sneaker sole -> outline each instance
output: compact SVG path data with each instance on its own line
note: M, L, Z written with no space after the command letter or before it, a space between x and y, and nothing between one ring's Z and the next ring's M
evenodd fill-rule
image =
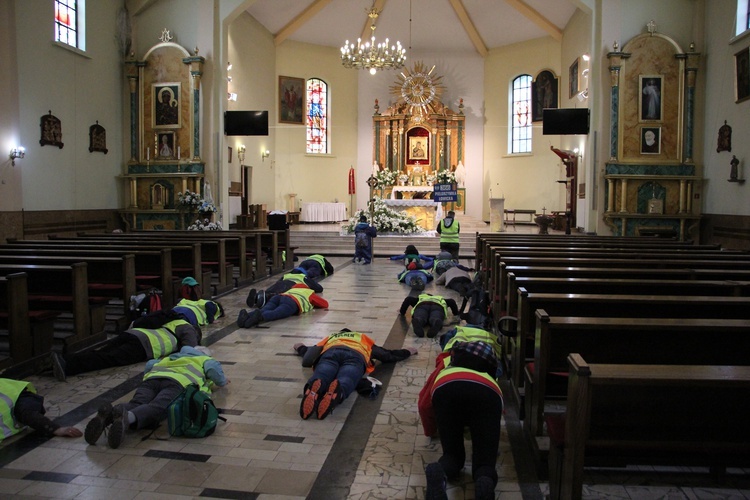
M334 379L330 384L325 394L318 405L318 419L321 420L328 416L333 410L335 405L334 398L338 396L337 392L338 386L338 380Z
M444 471L438 463L437 463L427 465L425 472L426 476L426 483L425 500L447 500L448 498L446 491L446 479Z
M313 383L311 387L309 387L302 400L300 407L300 417L305 420L307 419L315 412L318 393L322 384L321 380L317 379Z
M104 403L99 409L96 416L87 424L84 433L84 437L86 442L91 445L95 445L101 436L107 424L107 417L111 415L112 411L112 406L108 403Z
M125 430L123 419L123 410L120 408L115 408L112 414L113 418L113 422L109 430L107 437L110 448L115 449L119 447L122 441Z

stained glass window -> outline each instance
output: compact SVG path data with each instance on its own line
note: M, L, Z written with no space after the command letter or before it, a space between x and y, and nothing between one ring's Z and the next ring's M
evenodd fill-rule
M313 78L306 81L306 89L307 111L306 138L306 152L313 154L329 154L328 145L328 84L321 79Z
M511 153L530 153L532 144L531 90L531 85L532 79L531 75L520 75L513 80L512 95L511 138Z
M84 8L85 4L85 0L55 0L55 17L54 21L55 41L63 43L85 51L85 38L84 34L85 24Z

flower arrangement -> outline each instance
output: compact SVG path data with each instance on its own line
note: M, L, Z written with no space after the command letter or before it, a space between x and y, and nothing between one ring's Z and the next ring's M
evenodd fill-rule
M222 228L217 222L212 222L208 219L197 219L186 229L189 230L214 231L222 230Z
M416 218L389 208L382 199L375 197L373 204L373 208L371 224L374 225L378 232L385 233L411 234L425 232L418 224ZM361 215L365 215L369 219L371 214L366 210L358 210L354 215L342 229L347 233L353 233Z
M409 178L409 177L407 174L403 173L399 175L398 176L398 180L401 185L405 185L407 182Z
M213 203L203 200L199 207L198 206L198 211L202 213L213 213L217 211L216 207Z
M388 186L392 186L397 180L397 176L396 172L388 169L384 169L377 172L375 176L377 183L375 187L379 188L383 188Z
M428 174L426 177L426 180L429 186L435 183L437 178L436 175L432 174Z
M436 179L437 183L442 184L452 184L456 182L455 173L449 170L439 170L436 175Z
M195 210L199 208L204 202L198 193L192 192L189 189L184 192L178 192L178 203L181 208L191 210Z

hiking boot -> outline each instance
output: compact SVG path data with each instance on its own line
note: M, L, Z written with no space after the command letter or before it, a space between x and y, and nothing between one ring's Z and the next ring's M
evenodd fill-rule
M442 467L439 463L435 462L427 465L425 470L426 478L425 500L447 500L448 498L446 492L447 482L445 473Z
M123 437L128 425L127 411L125 411L122 405L116 405L112 411L112 424L109 429L107 437L109 446L114 449L118 448L122 442Z
M256 295L255 306L259 309L263 307L266 303L266 294L265 290L260 290Z
M96 415L87 423L84 433L84 437L87 443L91 445L95 445L106 427L112 423L113 415L112 417L113 409L111 403L104 403L99 408Z
M51 358L53 374L56 379L61 382L66 381L66 375L65 370L66 366L66 362L60 353L52 350L50 356Z
M246 303L249 308L253 308L255 305L257 292L255 288L251 288L246 299Z
M262 319L261 311L256 309L248 313L244 323L244 328L251 328L257 325Z
M421 291L425 289L425 283L424 281L421 277L417 277L412 279L411 284L411 288L418 291Z
M321 420L328 416L333 411L334 407L338 404L340 396L338 392L338 387L339 383L337 379L334 379L330 384L325 394L318 404L317 415L319 420Z
M475 482L475 500L495 500L495 486L494 482L490 477L486 476L479 476Z
M425 333L424 332L424 326L420 322L416 322L412 320L412 325L414 332L417 337L424 337Z
M306 388L300 405L300 417L306 420L314 413L318 405L318 397L322 383L321 379L316 379L310 386Z
M247 310L243 309L241 309L238 316L237 323L238 327L243 328L249 314Z

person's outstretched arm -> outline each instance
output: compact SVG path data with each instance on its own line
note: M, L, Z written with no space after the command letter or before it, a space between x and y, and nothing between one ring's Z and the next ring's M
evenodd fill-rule
M390 350L373 344L372 350L371 359L377 360L383 363L389 363L401 361L406 359L412 355L417 355L417 348L409 348Z
M413 307L417 304L418 300L418 297L411 296L407 296L403 301L399 311L400 316L401 315L405 315L409 307Z
M317 281L305 277L304 282L307 286L315 292L318 293L322 293L324 289L323 288Z
M451 311L454 316L457 316L459 313L459 309L455 300L451 298L446 298L448 299L445 299L446 304Z

